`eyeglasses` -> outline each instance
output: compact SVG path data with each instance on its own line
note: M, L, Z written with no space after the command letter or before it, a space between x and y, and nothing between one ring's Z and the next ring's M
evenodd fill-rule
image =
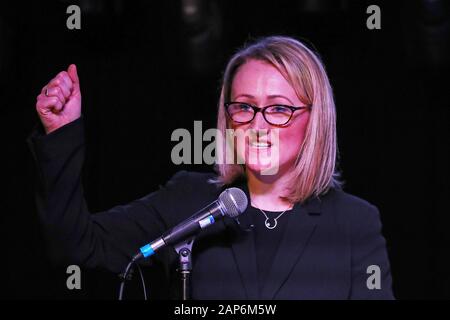
M272 125L279 126L283 126L287 124L291 119L295 111L311 108L311 105L297 107L279 104L271 105L261 108L251 105L247 103L239 102L228 102L224 104L225 108L228 115L234 122L242 124L250 123L255 117L257 112L261 112L266 122Z

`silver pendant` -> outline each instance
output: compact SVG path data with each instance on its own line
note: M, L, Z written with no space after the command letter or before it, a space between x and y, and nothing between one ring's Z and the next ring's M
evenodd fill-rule
M277 220L275 219L273 219L273 223L271 223L269 218L266 218L265 222L265 226L269 229L273 229L276 228L277 224Z

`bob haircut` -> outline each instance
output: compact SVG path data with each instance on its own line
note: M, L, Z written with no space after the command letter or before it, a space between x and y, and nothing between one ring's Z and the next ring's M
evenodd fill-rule
M287 36L271 36L258 39L252 43L247 44L233 55L225 69L223 76L218 111L218 118L217 127L222 137L226 137L226 131L229 127L230 123L225 110L224 104L231 99L231 87L233 79L239 68L249 60L259 60L270 64L275 67L290 84L303 104L311 105L310 116L303 141L295 165L292 169L286 194L279 196L293 203L298 202L302 203L312 196L319 196L326 193L330 187L341 188L340 173L337 169L338 153L336 130L336 113L332 89L324 67L318 55L297 40ZM226 164L224 152L218 154L219 163L215 165L218 176L214 182L223 185L231 184L239 178L245 177L245 166L240 164ZM227 139L223 139L220 143L222 143L222 150L227 150Z

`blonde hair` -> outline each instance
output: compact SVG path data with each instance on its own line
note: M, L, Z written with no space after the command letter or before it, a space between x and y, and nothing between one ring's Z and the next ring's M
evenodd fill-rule
M338 153L336 130L336 112L332 89L324 67L318 55L297 40L286 36L272 36L261 38L239 50L230 60L224 72L218 110L218 118L217 127L224 138L228 123L224 103L230 100L232 81L240 66L251 60L259 60L271 64L281 73L294 89L300 100L307 105L312 105L309 121L307 126L304 140L302 144L289 182L287 194L279 196L293 203L298 202L302 203L310 197L322 195L328 191L330 187L341 187L340 174L337 169ZM219 177L214 181L224 186L233 183L240 177L245 176L245 170L242 164L227 164L223 159L215 166ZM223 150L227 150L226 139L223 139ZM226 157L224 153L219 157Z

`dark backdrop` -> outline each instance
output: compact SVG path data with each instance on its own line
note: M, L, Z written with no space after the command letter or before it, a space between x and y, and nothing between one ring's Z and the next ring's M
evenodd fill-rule
M64 266L53 266L48 259L33 200L34 166L26 144L26 138L38 120L35 110L35 98L48 81L71 63L77 63L80 78L88 144L84 180L89 207L94 212L127 202L151 192L181 168L200 171L212 170L206 165L178 166L171 163L171 132L178 127L193 131L193 120L202 120L204 130L214 126L221 74L229 56L247 40L259 36L280 34L298 37L320 52L336 94L339 146L346 191L368 200L380 209L392 267L395 294L398 299L450 298L448 181L449 177L449 92L448 88L449 54L449 12L443 1L283 1L109 1L55 1L46 2L5 2L0 4L0 83L2 155L2 199L0 221L2 298L56 298L61 299L116 298L118 278L106 272L83 270L82 291L70 291L65 288L66 275ZM67 5L78 3L82 10L81 30L66 29ZM377 3L381 9L381 30L368 30L366 7ZM164 294L164 282L156 271L146 270L151 295ZM187 14L189 3L198 9L195 14ZM131 288L139 298L139 285L133 283Z

